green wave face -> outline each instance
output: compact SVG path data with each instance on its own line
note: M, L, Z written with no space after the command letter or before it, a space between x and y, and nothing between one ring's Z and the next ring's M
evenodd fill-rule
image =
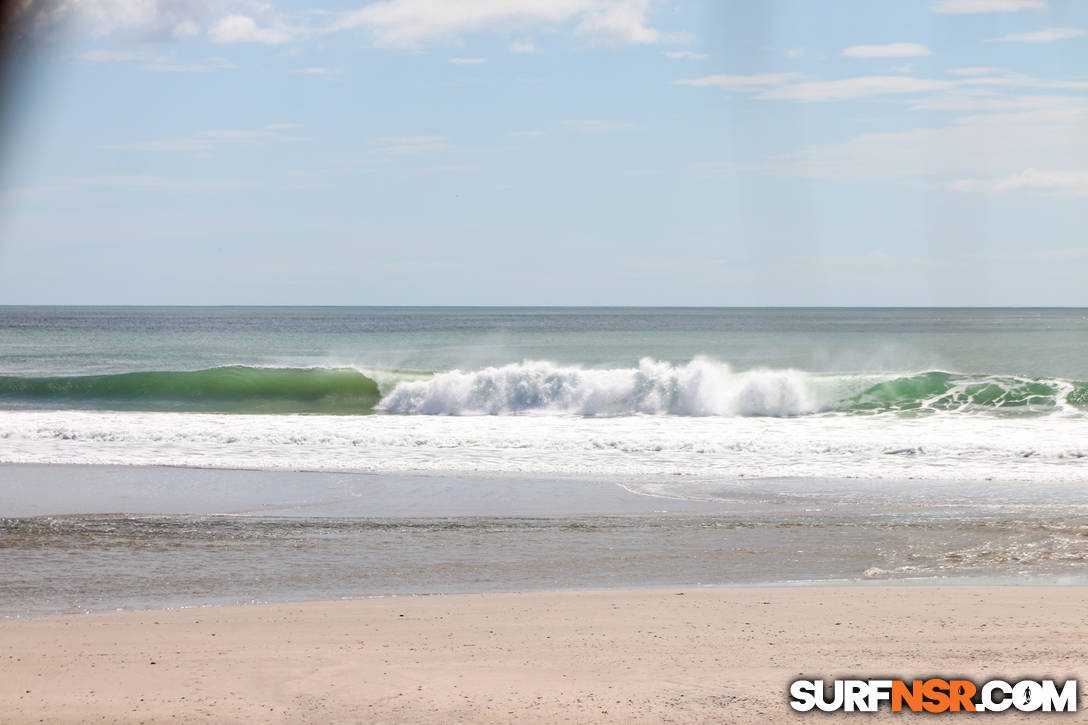
M845 412L908 412L927 413L936 411L993 412L1009 414L1035 414L1048 413L1064 407L1088 409L1088 383L1046 379L1033 379L1010 376L959 375L943 372L928 372L917 375L879 383L857 395L840 402L836 409Z
M259 368L243 366L228 366L196 371L176 372L162 371L125 373L109 375L38 378L0 377L0 401L18 406L126 410L255 413L302 413L353 414L370 413L381 396L376 381L354 369Z
M427 380L434 374L400 370L378 370L367 375L353 368L269 368L229 366L195 371L152 371L90 376L40 377L0 376L0 408L77 409L282 414L300 413L356 415L372 413L384 395L391 393L398 383ZM965 375L935 371L878 382L853 395L822 406L819 410L850 414L896 413L908 416L929 414L942 411L1004 415L1043 415L1067 408L1088 410L1088 383L1009 376ZM852 376L836 378L839 385ZM810 385L820 378L809 378Z

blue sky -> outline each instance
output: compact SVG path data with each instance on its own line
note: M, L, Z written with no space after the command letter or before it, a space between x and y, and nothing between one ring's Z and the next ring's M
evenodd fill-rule
M18 85L0 167L0 304L149 304L1088 305L1088 3L1054 0L805 1L583 0L399 0L311 5L241 1L56 0L41 17L39 56Z

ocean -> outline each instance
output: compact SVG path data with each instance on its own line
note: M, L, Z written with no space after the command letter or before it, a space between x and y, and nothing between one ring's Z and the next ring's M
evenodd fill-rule
M0 562L9 573L0 593L0 613L9 616L144 605L595 585L956 579L1087 580L1088 539L1088 309L252 308L0 307L0 492ZM283 549L282 572L238 590L247 557L213 559L211 550L250 539L266 542L261 565L277 571L267 552ZM90 580L57 575L80 544L100 553ZM214 572L214 584L197 593L180 570ZM316 576L313 567L366 551L368 556ZM415 522L378 556L373 548L409 519ZM464 578L445 555L490 575ZM612 546L620 561L574 554ZM185 543L149 556L141 547L173 540ZM592 503L602 485L620 493L609 504ZM527 555L498 565L505 546ZM386 576L362 576L378 560ZM545 566L563 560L564 550L581 564Z

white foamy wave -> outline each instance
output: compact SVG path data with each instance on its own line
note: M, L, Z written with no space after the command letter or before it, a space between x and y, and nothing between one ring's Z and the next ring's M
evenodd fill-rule
M681 481L755 478L870 479L956 481L1088 482L1088 419L1058 417L1005 419L939 414L922 419L839 416L752 417L639 415L612 417L548 416L307 416L65 411L0 411L0 463L114 464L393 473L581 475L664 484L668 490Z
M453 371L441 373L428 380L402 381L379 403L378 409L393 413L449 415L489 415L534 412L605 416L641 413L699 416L791 416L817 412L823 407L807 384L805 372L794 370L755 370L735 373L727 364L700 357L681 367L644 357L636 368L590 369L533 361L473 371Z

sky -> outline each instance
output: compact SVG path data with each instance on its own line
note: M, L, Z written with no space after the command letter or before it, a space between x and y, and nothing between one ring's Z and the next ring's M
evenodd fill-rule
M390 0L301 4L247 0L50 0L31 18L38 43L11 91L0 153L0 304L99 304L1088 306L1088 2L1073 0Z

